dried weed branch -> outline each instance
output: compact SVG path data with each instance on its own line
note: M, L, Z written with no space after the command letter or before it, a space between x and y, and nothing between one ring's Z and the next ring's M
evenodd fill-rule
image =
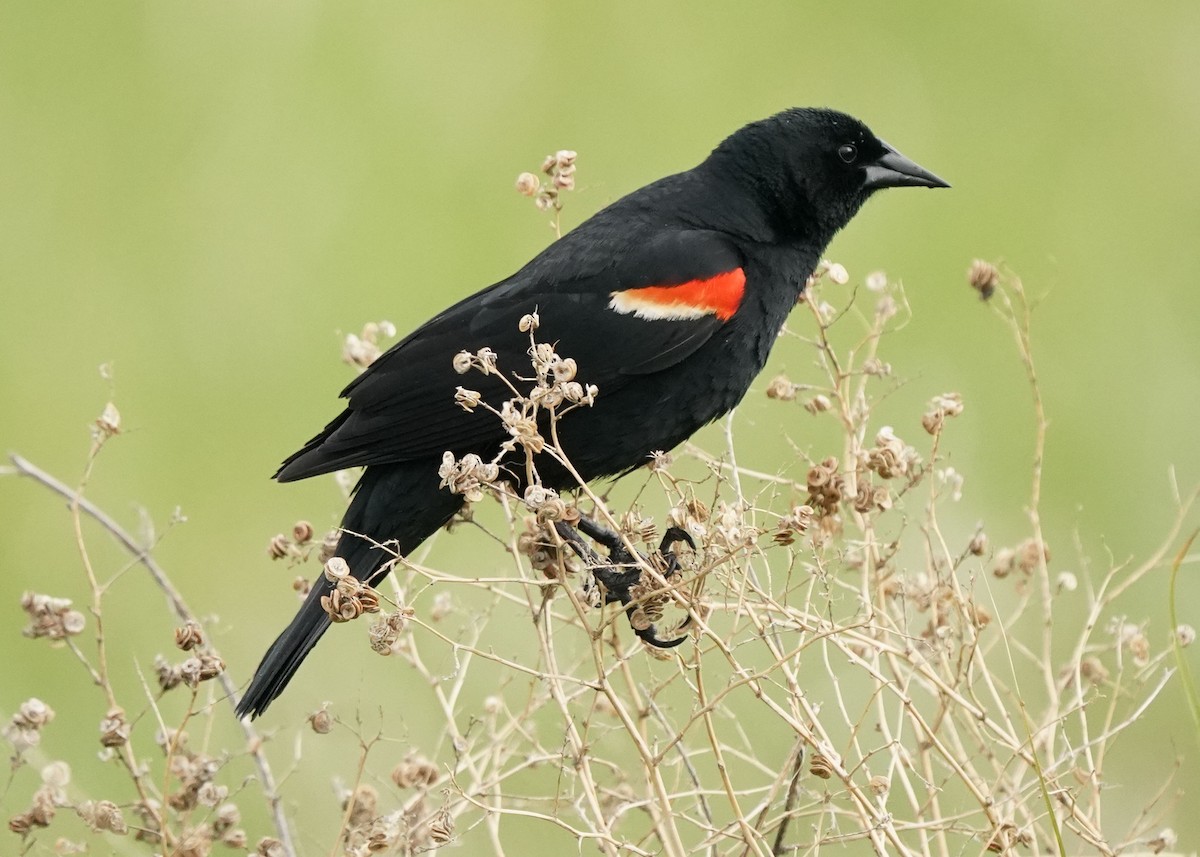
M1170 773L1139 810L1114 812L1112 749L1174 679L1173 652L1196 638L1190 626L1160 628L1128 618L1130 588L1168 567L1198 495L1182 498L1159 548L1142 564L1121 564L1098 575L1065 571L1051 553L1040 510L1048 420L1034 360L1031 302L1018 278L977 262L969 280L1012 331L1033 399L1034 440L1029 505L1022 516L990 508L982 518L1020 520L1026 536L1012 545L991 546L983 524L961 530L962 506L987 503L944 458L965 403L958 394L930 390L922 413L896 412L889 395L903 383L884 357L888 333L906 324L910 311L901 285L876 272L853 289L844 267L826 263L812 279L792 335L810 349L816 367L803 384L779 375L765 389L777 406L831 429L769 473L740 465L732 419L717 454L693 446L649 461L632 500L617 501L588 485L564 497L538 485L535 454L548 454L570 469L555 430L557 418L605 394L586 384L587 369L537 340L538 318L527 316L531 367L499 367L486 349L456 358L462 373L488 372L509 382L511 401L489 411L509 429L508 454L521 456L531 486L518 497L496 462L448 455L440 471L445 484L471 501L453 527L475 526L508 564L472 578L433 566L428 555L397 557L389 594L354 592L382 611L370 619L370 648L395 660L405 705L432 712L436 726L405 742L342 717L356 702L343 698L282 731L345 743L348 768L333 829L304 831L332 854L419 854L453 844L490 854L595 850L607 855L776 855L820 852L823 846L881 854L1165 852L1175 840L1163 821L1175 802ZM190 749L151 696L166 762L152 778L127 757L143 837L176 854L203 854L217 841L244 847L210 755ZM561 539L555 524L581 515L613 528L642 573L630 590L632 613L691 637L679 649L657 649L637 641L622 610L605 608L596 575ZM147 551L75 491L14 456L14 468L72 501L73 515L93 517L151 571L183 624L176 639L214 657L210 640ZM277 829L256 853L294 853L263 747L244 726ZM291 564L328 560L327 544L302 522L271 542L270 554ZM31 629L51 638L79 625L67 604L30 598ZM194 696L176 729L215 710L196 701L206 661L187 670L159 667L160 686L188 685ZM32 699L5 731L16 747L37 742L50 718ZM29 835L63 795L51 770L15 831ZM674 526L696 541L668 574L656 559L660 538ZM75 527L98 615L105 592ZM111 809L92 803L91 828L116 833ZM128 723L115 716L109 727L119 752L134 739ZM89 675L106 682L102 636ZM464 408L488 407L465 385L457 397ZM355 364L370 362L366 334L356 339ZM541 180L524 179L521 192L541 193ZM232 681L218 669L213 677L232 695Z
M160 797L169 790L165 787L155 794L147 787L130 745L130 729L108 674L103 619L103 601L107 588L97 577L90 561L82 526L83 515L92 518L147 570L155 584L165 595L172 611L193 642L188 648L195 648L195 639L207 637L202 623L190 609L164 569L154 560L149 547L142 545L110 516L84 497L84 490L93 465L105 442L119 430L116 408L110 404L97 424L84 475L78 488L73 489L20 456L12 453L10 459L16 474L31 479L67 500L77 545L92 594L91 612L96 626L96 643L99 667L94 669L77 650L93 681L107 697L109 714L101 725L103 745L114 749L129 772L147 819L147 829L160 831L167 846L177 843L162 815ZM270 810L284 855L292 857L296 854L277 784L256 729L248 720L240 722ZM221 664L211 677L218 681L231 710L236 700L236 686ZM166 749L168 761L163 770L170 770L170 754L177 748L173 738ZM221 662L214 649L208 654L210 664Z

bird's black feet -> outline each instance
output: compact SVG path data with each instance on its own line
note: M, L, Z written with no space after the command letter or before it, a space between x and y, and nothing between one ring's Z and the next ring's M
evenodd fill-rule
M576 527L561 521L554 524L558 534L589 567L595 578L603 587L604 603L621 603L634 631L646 644L659 648L677 647L686 638L682 635L666 641L658 637L653 619L661 615L661 607L669 598L651 578L643 582L643 567L647 564L657 567L664 578L669 581L680 573L679 560L672 547L681 541L695 550L695 544L691 536L680 528L672 527L667 530L653 559L638 552L636 557L630 551L621 535L599 525L586 517L581 517ZM582 538L580 532L606 548L609 556L603 558ZM690 614L677 630L682 631L692 622Z

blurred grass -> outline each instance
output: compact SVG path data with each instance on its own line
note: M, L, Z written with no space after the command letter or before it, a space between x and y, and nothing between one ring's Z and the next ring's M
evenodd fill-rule
M1149 553L1171 519L1170 466L1184 488L1200 480L1196 443L1200 245L1200 164L1192 151L1200 130L1200 6L1174 0L1137 7L1109 2L943 8L936 19L885 3L724 5L703 10L679 2L583 4L284 6L125 4L113 7L9 2L0 8L0 443L68 480L82 468L88 425L110 394L95 367L111 360L127 433L104 452L90 497L136 528L139 503L162 525L178 505L189 518L157 552L200 612L221 614L229 665L243 678L291 610L263 550L268 537L302 516L335 523L339 494L328 479L280 488L267 480L277 462L331 418L348 371L336 363L337 333L388 317L404 333L450 302L513 271L552 237L542 217L512 191L511 179L557 147L580 150L579 190L567 203L568 225L646 181L693 164L739 124L793 104L827 104L857 114L894 145L956 186L948 193L889 192L871 203L829 251L859 278L878 266L905 280L915 320L889 341L890 357L913 381L896 395L895 412L914 414L930 393L957 389L967 402L949 462L966 476L963 527L983 518L996 545L1022 538L1032 436L1027 389L1006 332L963 284L971 257L1004 258L1045 301L1035 317L1035 346L1051 418L1043 521L1062 567L1079 567L1069 544L1075 532L1096 563ZM0 603L16 625L18 595L26 587L81 597L81 583L62 505L26 483L0 481ZM296 715L335 695L348 699L401 682L347 633L329 642L273 716ZM751 395L739 415L742 464L772 471L788 436L807 448L820 431ZM71 688L65 654L20 641L0 669L0 710L12 710L35 678L45 696ZM1180 786L1197 791L1197 736L1173 687L1141 733L1157 753L1186 755ZM126 654L167 647L164 617L115 597L112 621L138 630ZM440 564L475 574L503 562L485 540L440 537ZM812 358L799 343L782 341L768 366L802 380ZM1165 634L1166 573L1141 589L1143 613ZM1178 595L1187 622L1200 590L1185 564ZM1178 811L1171 822L1195 843L1200 820Z

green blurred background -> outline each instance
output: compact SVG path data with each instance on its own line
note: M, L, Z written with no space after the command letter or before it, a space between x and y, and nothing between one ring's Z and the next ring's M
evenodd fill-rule
M952 192L890 191L872 202L829 250L858 279L878 267L905 281L915 319L887 343L888 358L910 382L897 396L913 419L898 432L916 437L920 403L937 392L961 391L968 410L953 427L952 465L967 476L959 531L983 519L996 545L1024 538L1032 439L1029 393L1008 332L964 284L972 257L1006 261L1043 300L1035 319L1035 348L1051 419L1043 514L1057 569L1083 570L1071 543L1077 534L1098 572L1158 545L1175 513L1169 468L1185 492L1200 479L1197 452L1200 291L1200 4L1185 0L1149 4L1060 2L923 6L879 2L716 4L620 3L74 4L4 2L0 13L0 443L72 482L82 469L90 424L111 394L96 367L111 361L125 432L102 455L90 495L136 531L142 506L161 530L177 505L188 518L156 552L200 613L219 616L220 645L240 681L293 609L281 592L288 573L265 558L266 539L303 515L323 526L336 521L340 494L328 478L282 487L268 481L275 464L337 412L336 394L351 372L338 362L339 334L387 317L404 333L450 302L513 271L552 238L544 217L512 189L513 178L559 147L579 150L578 188L563 214L567 226L647 181L692 165L739 125L792 105L830 105L858 115L903 152L954 183ZM81 598L84 592L63 504L30 482L0 480L0 604L7 619L0 670L0 711L35 692L62 707L80 678L70 656L18 638L18 594L27 587ZM1140 790L1161 782L1178 753L1186 805L1200 788L1196 731L1173 684L1126 750L1154 762L1121 785ZM369 654L343 634L325 647L272 716L293 724L325 698L360 699ZM762 378L738 416L745 463L773 470L789 436L804 444L811 417L765 402ZM166 648L169 625L152 590L127 577L130 598L113 597L118 662ZM1148 621L1156 651L1167 641L1165 571L1151 576L1129 621ZM779 347L767 368L816 381L809 352L794 340ZM1186 620L1198 625L1200 590L1189 570L1180 593ZM1178 809L1168 819L1196 849L1200 818ZM467 549L441 538L438 565L454 569ZM399 678L378 697L394 703L406 693ZM492 558L473 552L470 567L487 571ZM100 551L106 569L120 567L119 553ZM85 725L103 703L89 695Z

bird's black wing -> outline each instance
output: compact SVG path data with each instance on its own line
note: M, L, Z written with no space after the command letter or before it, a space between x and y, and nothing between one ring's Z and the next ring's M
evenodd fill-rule
M721 234L705 230L674 229L653 235L636 248L615 248L611 257L599 259L593 249L585 263L573 255L569 234L515 275L456 304L395 345L343 391L349 406L326 429L285 462L275 477L286 482L346 467L406 461L452 452L483 451L497 446L507 437L497 416L481 407L468 414L454 401L457 386L477 391L496 408L513 393L499 378L473 370L461 376L452 368L456 353L489 348L496 352L499 370L520 392L529 391L533 372L529 359L530 335L517 329L522 316L536 311L541 319L535 340L552 344L559 355L576 360L579 382L599 387L597 403L636 376L662 371L696 351L739 309L744 289L743 259L738 249Z

